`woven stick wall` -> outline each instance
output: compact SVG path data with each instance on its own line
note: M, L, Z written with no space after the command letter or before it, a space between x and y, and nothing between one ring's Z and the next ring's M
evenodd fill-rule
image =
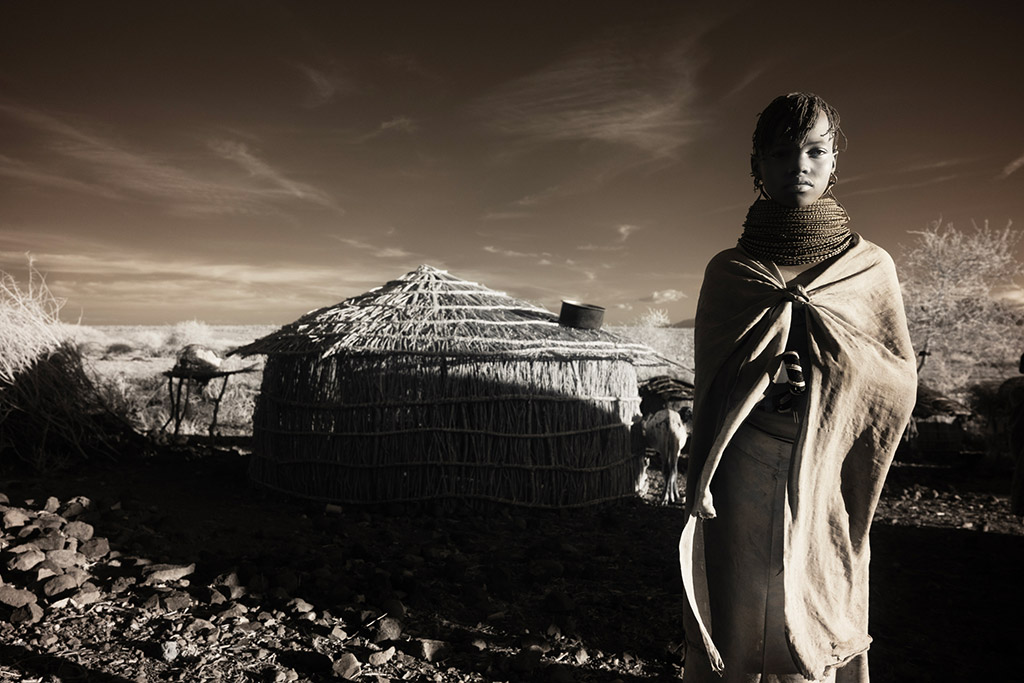
M551 312L423 265L415 271L376 290L310 314L235 353L268 355L254 419L254 448L250 475L258 484L314 499L346 503L402 502L441 499L486 500L533 507L576 507L632 496L644 463L630 448L630 424L640 405L634 363L657 363L650 350L603 332L562 327Z

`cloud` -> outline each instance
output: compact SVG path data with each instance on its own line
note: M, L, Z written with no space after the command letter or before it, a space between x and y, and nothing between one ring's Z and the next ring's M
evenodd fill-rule
M601 245L588 244L577 246L576 249L582 251L600 251L604 252L621 251L625 249L625 247L621 245Z
M352 89L351 84L344 78L330 74L305 64L297 63L295 67L305 78L308 88L302 106L309 108L316 108L327 104L334 99L337 94Z
M490 211L482 215L482 220L492 221L499 220L516 220L531 217L533 214L527 211Z
M663 304L678 301L689 297L680 290L672 289L653 291L650 296L640 299L640 301L658 304Z
M280 213L280 203L300 201L342 212L326 193L307 184L289 179L286 175L252 154L244 144L230 141L212 141L209 146L216 156L194 159L194 167L207 170L187 170L156 153L134 149L118 141L106 139L52 115L26 108L0 104L0 112L44 135L42 143L36 150L37 162L17 161L7 158L0 162L0 173L47 186L71 190L110 199L155 202L162 205L167 212L187 215L272 214ZM217 159L230 161L242 168L246 174L233 176L215 168ZM207 174L217 170L216 180Z
M552 258L552 254L547 252L533 253L527 252L523 252L501 248L490 245L486 245L482 249L489 253L506 257L513 258L549 259Z
M624 224L618 227L617 231L620 236L620 240L624 242L635 232L641 229L640 227L634 225Z
M1024 154L1009 162L1003 169L1000 174L998 174L997 179L1005 179L1023 167L1024 167Z
M395 276L393 270L361 257L340 265L323 266L281 259L271 265L197 255L168 255L164 249L152 250L46 233L5 232L0 249L0 270L19 274L26 266L25 246L36 243L32 252L36 268L45 275L53 293L68 300L64 319L74 319L81 310L86 323L167 323L186 318L197 318L206 320L284 322L318 306L328 305L368 290Z
M408 133L415 133L418 129L418 125L415 120L405 116L398 116L389 120L382 122L379 127L381 131L389 131L393 130Z
M259 158L252 154L244 143L228 141L210 141L210 146L213 151L223 158L237 163L253 177L267 181L270 186L278 188L284 195L307 201L337 210L341 210L326 193L307 184L291 180Z
M694 66L677 52L667 55L641 54L606 41L530 75L508 83L480 100L475 107L476 114L491 127L527 143L546 143L564 141L588 142L596 141L632 149L652 159L672 158L689 139L696 90L693 84Z
M906 183L895 183L882 185L870 188L866 188L859 190L847 191L843 191L842 195L844 198L859 195L874 194L907 189L912 189L930 186L963 177L961 174L949 174L916 182Z
M358 250L371 252L374 257L379 258L408 258L413 254L400 248L392 247L381 247L354 239L331 236L334 239L348 246Z
M124 195L101 185L62 176L19 160L18 160L0 154L0 175L24 181L34 185L40 185L75 191L80 193L112 199L125 199Z

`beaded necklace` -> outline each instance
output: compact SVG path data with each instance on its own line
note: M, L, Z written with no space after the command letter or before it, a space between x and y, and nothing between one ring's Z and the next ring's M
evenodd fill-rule
M801 265L818 262L839 254L849 246L852 240L852 234L848 227L849 217L844 208L832 197L823 197L807 207L787 207L768 199L757 199L748 211L739 245L753 256L769 259L779 265Z

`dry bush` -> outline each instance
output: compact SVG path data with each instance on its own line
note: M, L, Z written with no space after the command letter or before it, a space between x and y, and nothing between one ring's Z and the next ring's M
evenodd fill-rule
M1022 234L1008 226L1001 230L993 229L986 223L967 233L937 219L926 230L913 232L916 241L902 249L899 270L911 336L916 349L929 354L921 371L922 382L950 396L968 397L971 385L1007 371L1015 366L1024 347L1021 336L1022 312L996 297L994 293L1004 288L1019 288L1016 282L1024 273L1024 265L1015 253Z
M59 312L63 302L52 295L43 278L34 268L30 260L27 288L22 288L12 275L0 271L0 386L12 384L17 376L32 365L41 357L55 350L67 341L67 334L59 319Z
M120 449L120 441L136 436L110 408L83 364L83 354L58 318L62 301L53 296L30 261L27 287L23 287L9 274L0 272L0 464L8 454L38 469L50 469L99 455L114 457Z
M175 324L167 335L164 347L174 353L188 345L193 344L209 347L215 344L214 331L204 322L197 320L182 321Z

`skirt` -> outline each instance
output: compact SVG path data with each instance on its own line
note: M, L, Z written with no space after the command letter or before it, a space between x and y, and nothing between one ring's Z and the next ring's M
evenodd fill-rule
M730 442L712 482L712 493L717 516L703 522L704 540L711 614L711 634L725 664L724 677L714 674L700 646L689 646L684 669L683 683L723 682L728 683L807 683L794 662L785 633L783 563L784 526L789 466L794 444L744 423ZM822 681L834 681L834 672Z

